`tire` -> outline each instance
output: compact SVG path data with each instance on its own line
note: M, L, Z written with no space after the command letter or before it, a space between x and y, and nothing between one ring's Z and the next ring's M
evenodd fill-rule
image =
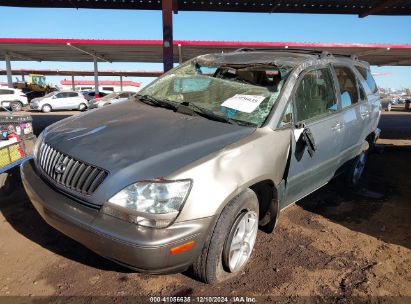
M41 112L47 113L52 111L52 109L50 105L48 104L44 104L46 105L43 105L41 109L43 111Z
M241 273L243 269L250 257L254 246L258 228L259 208L258 198L253 190L247 189L227 204L221 213L217 221L213 232L204 245L202 252L193 265L193 274L200 280L206 283L213 284L229 279ZM235 244L240 246L239 250L231 250ZM241 234L242 230L246 234Z
M348 171L347 170L346 179L347 181L349 186L354 188L358 186L362 175L363 173L367 158L367 153L364 151L354 159Z
M78 106L78 110L81 111L85 111L87 109L87 105L83 103L82 103Z
M12 111L17 112L21 111L23 107L23 104L21 102L17 101L14 101L10 103L10 108L11 106Z

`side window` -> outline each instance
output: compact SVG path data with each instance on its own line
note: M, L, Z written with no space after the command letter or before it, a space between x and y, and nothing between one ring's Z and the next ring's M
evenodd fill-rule
M74 92L68 92L67 95L67 97L78 97L78 94Z
M341 102L342 108L348 107L358 102L359 98L359 93L357 85L357 80L353 72L347 67L336 66L335 69L336 75L339 83L341 98Z
M10 90L6 90L2 89L1 91L0 89L0 95L7 95L12 94L13 96L14 92L15 91Z
M358 70L365 80L372 93L376 93L378 90L378 88L374 79L372 75L370 70L363 67L357 66L356 65L357 70Z
M56 93L55 98L64 98L64 96L65 98L64 93L63 94L62 92L57 94Z
M292 123L293 119L293 106L292 102L289 102L285 112L282 119L280 123L280 127L283 127Z
M337 111L337 101L335 93L334 84L332 80L331 71L327 68L323 68L321 69L313 70L306 73L299 84L295 95L295 99L297 115L297 121L303 121Z

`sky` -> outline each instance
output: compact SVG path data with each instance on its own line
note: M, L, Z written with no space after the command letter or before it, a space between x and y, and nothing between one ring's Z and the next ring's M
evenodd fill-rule
M324 42L357 43L386 43L411 44L411 16L370 16L361 19L353 15L270 14L252 13L182 12L173 15L174 31L174 40L206 40L251 41ZM73 38L96 39L162 39L161 11L73 9L48 9L0 7L0 37L39 38ZM411 67L393 67L371 67L374 73L382 73L386 76L377 76L376 81L380 87L401 89L402 88L411 88ZM12 61L12 68L88 69L93 69L93 63L29 62ZM99 69L152 70L162 69L162 64L134 63L99 63ZM125 79L139 81L146 85L152 78L129 77ZM57 84L64 76L49 77L47 81ZM0 68L5 68L5 63L0 61ZM0 76L0 81L6 81L5 76ZM92 79L89 77L77 77L77 79ZM100 79L113 79L107 76Z

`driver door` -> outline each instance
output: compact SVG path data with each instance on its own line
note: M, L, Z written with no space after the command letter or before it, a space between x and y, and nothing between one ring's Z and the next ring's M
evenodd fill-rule
M286 196L286 204L292 203L311 193L328 182L334 175L339 166L339 152L343 135L341 131L342 124L339 105L332 73L329 66L318 66L320 67L310 68L301 74L294 90L293 99L294 122L295 126L293 131L294 135L291 140L292 153L290 157L290 165L288 174ZM306 137L310 137L314 144L311 148Z

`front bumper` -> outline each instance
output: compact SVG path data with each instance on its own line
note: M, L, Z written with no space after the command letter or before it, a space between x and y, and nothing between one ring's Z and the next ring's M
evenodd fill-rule
M34 110L38 110L39 109L39 105L37 104L30 104L30 109Z
M207 236L211 231L215 221L214 217L203 218L198 220L176 223L165 229L155 229L138 226L104 214L98 210L82 205L57 191L47 184L37 175L33 160L22 163L21 170L22 180L27 193L35 208L46 222L56 229L87 247L98 254L125 266L142 272L159 273L181 272L188 268L201 251ZM170 249L194 240L195 244L193 248L174 255L170 253Z

